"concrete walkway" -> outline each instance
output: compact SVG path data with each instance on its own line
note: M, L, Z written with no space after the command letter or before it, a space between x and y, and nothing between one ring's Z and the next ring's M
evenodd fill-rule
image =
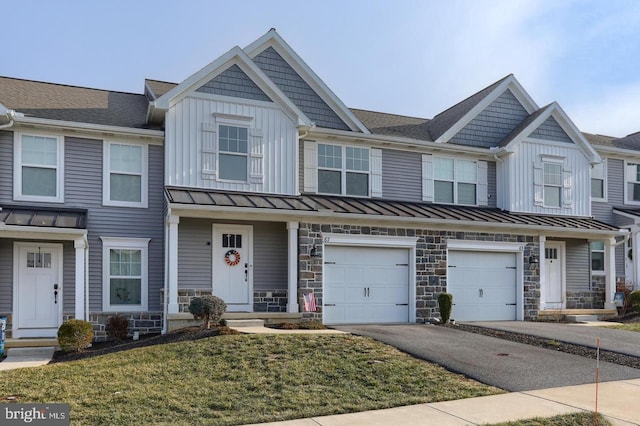
M401 407L347 414L327 416L262 424L260 425L301 426L365 426L379 425L408 426L419 425L452 426L488 424L541 417L547 417L583 411L595 411L596 384L582 385L503 394L499 395ZM636 408L640 397L640 379L599 383L598 402L598 412L602 414L615 425L624 426L640 425L640 410Z
M55 350L55 347L47 347L21 348L9 348L7 351L7 357L4 361L0 362L0 371L12 370L14 369L39 366L48 364L52 357Z

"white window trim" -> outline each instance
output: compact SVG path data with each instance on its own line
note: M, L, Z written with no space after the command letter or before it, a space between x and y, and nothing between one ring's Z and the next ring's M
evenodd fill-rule
M625 160L624 165L624 198L625 204L632 205L640 205L640 201L637 201L630 199L629 194L628 187L630 182L628 178L628 164L636 164L640 165L640 161L629 161ZM640 182L635 180L633 182Z
M251 138L251 127L245 122L225 122L217 121L216 126L216 143L217 159L216 169L218 172L218 181L223 182L249 184L250 166ZM226 126L230 127L243 128L247 129L247 152L245 153L226 151L220 150L220 126ZM241 180L231 179L225 179L220 177L220 161L221 155L231 155L240 157L244 157L246 165L246 172L245 179Z
M563 205L564 198L563 189L563 162L559 161L555 161L547 159L543 159L542 163L543 181L542 179L543 199L543 207L549 209L561 209ZM544 168L546 164L554 165L559 166L560 170L560 179L561 183L556 185L554 184L547 184L545 180L545 175ZM547 187L554 188L559 188L559 202L557 206L552 206L544 204L545 196L545 190Z
M63 136L43 133L29 132L14 132L14 155L13 180L14 182L13 195L14 200L19 201L51 202L54 203L64 203L64 140ZM22 140L23 136L35 136L56 139L57 143L56 189L56 197L45 196L23 195L22 192Z
M102 282L103 282L102 290L103 294L103 311L108 312L123 312L144 311L148 311L148 244L151 239L143 238L100 237L103 247L102 256L103 260L102 264L103 272ZM111 305L110 300L110 249L141 249L141 305Z
M608 175L607 166L607 162L604 158L602 162L598 164L602 166L602 172L603 174L602 179L597 177L594 179L600 179L603 181L603 198L593 197L592 195L591 200L594 201L603 202L607 202L608 198L607 183L607 173ZM593 172L593 166L591 172L591 181L595 178L592 176Z
M319 179L317 179L318 190L318 194L353 197L358 198L366 198L371 197L372 191L372 148L368 146L347 145L343 144L327 142L317 142L316 149L316 155L318 155L318 145L326 145L337 146L341 148L341 161L342 163L340 168L322 167L317 164L316 176L317 178L319 170L338 171L341 173L341 194L329 193L324 193L319 191ZM353 170L348 170L346 167L347 158L346 157L347 148L368 149L369 157L368 161L369 167L367 171ZM364 174L368 175L368 193L365 195L346 194L346 176L349 172L353 173ZM316 164L320 163L316 160Z
M606 244L603 245L603 249L601 250L593 250L591 246L591 243L596 242L603 242L604 244L604 241L594 240L596 241L589 241L589 267L593 276L605 276L606 274L606 267L604 264L603 267L604 269L600 270L596 270L592 269L592 253L596 252L600 252L603 253L603 259L606 259Z
M479 191L480 181L479 161L475 159L459 158L436 155L432 155L433 169L433 179L432 183L433 187L433 202L437 204L449 205L472 206L479 206L479 200L480 196ZM457 167L457 163L462 161L473 162L476 166L476 182L469 182L458 180L456 175ZM453 202L451 203L436 201L435 196L435 181L448 182L453 182ZM453 160L453 180L436 179L435 174L435 162L439 159L446 159ZM463 204L458 202L458 183L469 184L475 185L475 204Z
M103 144L103 205L108 206L130 207L139 208L148 208L148 182L149 178L148 157L148 144L139 144L110 140L105 140ZM141 195L141 202L132 202L115 200L111 200L110 195L110 177L111 173L110 160L110 155L111 145L115 145L142 146L142 152Z

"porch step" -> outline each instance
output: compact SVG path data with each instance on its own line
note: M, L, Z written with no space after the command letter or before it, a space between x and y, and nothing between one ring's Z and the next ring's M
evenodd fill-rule
M58 342L56 338L7 338L5 341L5 351L9 348L27 348L50 347L57 347L59 346Z
M597 315L565 315L565 319L567 322L574 323L582 323L599 321L599 319Z
M222 317L229 325L229 321L240 320L261 320L265 324L294 323L300 322L303 316L302 313L265 312L226 312ZM202 324L202 320L194 320L193 315L187 312L168 314L168 328L170 332L185 327L200 325Z
M265 321L261 319L227 319L226 323L228 327L264 327Z

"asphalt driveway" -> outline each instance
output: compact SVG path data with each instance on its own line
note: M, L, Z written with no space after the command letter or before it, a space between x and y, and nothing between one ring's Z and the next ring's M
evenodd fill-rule
M523 391L573 385L595 383L596 361L573 355L444 327L429 325L407 324L405 325L357 325L336 327L337 329L358 335L367 336L396 347L418 358L439 364L451 371L463 374L478 381L495 386L508 391ZM608 363L601 362L599 369L600 381L608 381L640 378L640 370Z

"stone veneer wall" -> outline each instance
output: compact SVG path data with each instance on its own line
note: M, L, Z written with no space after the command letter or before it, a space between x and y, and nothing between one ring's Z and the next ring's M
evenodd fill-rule
M603 309L605 305L605 297L606 291L605 276L592 276L591 285L591 290L587 291L575 292L567 291L566 300L566 309Z
M91 312L89 315L89 322L93 325L94 331L94 341L98 342L107 340L106 325L109 318L116 315L124 316L129 319L129 335L131 336L134 331L139 331L140 334L161 333L163 324L163 312ZM73 318L73 315L67 315L64 320Z
M300 300L303 293L314 292L319 309L315 312L306 312L304 318L322 319L322 286L323 246L322 233L389 236L417 237L416 262L416 316L418 321L439 316L437 295L446 291L447 251L446 241L450 239L474 241L523 243L525 247L524 252L523 291L525 320L537 319L540 297L539 264L529 264L529 257L540 250L537 238L522 235L448 231L369 226L301 223L299 229L299 245L298 249L299 265L298 296ZM315 256L309 255L315 244L316 250Z
M287 302L287 290L255 290L253 299L254 307L254 312L286 312ZM188 308L192 298L212 294L212 290L186 289L178 289L178 300L179 312L189 312ZM161 303L164 303L163 290L161 290Z

